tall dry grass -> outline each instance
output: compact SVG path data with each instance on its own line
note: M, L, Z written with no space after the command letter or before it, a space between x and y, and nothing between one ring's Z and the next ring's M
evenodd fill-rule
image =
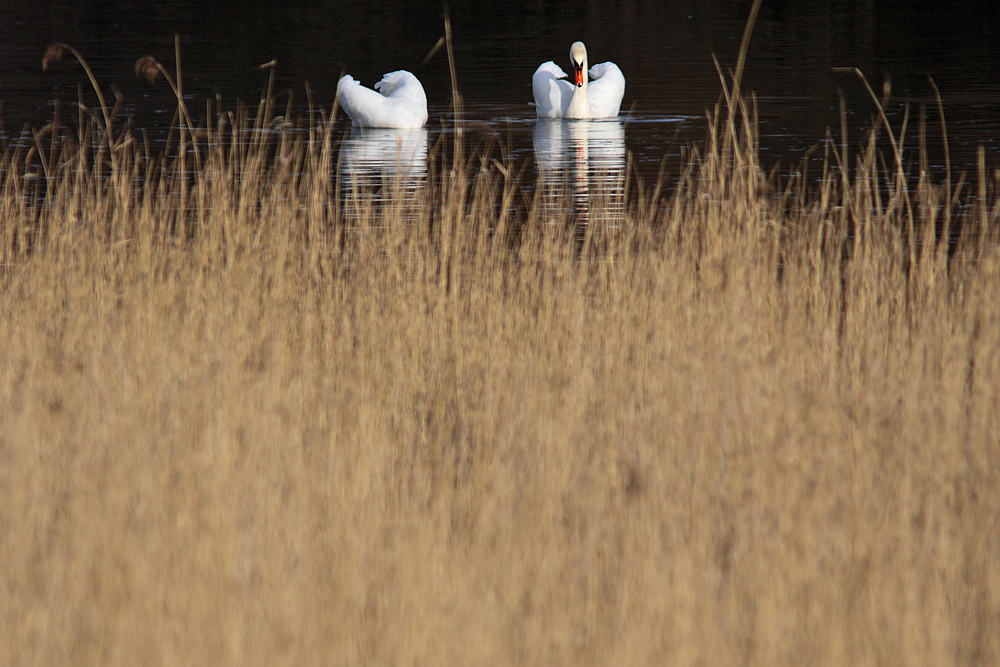
M903 171L870 146L858 154L833 141L822 175L767 175L757 160L753 123L743 114L711 116L709 139L676 181L633 191L621 223L574 229L538 220L539 206L517 207L520 185L503 168L436 161L426 189L379 208L337 191L331 125L322 119L298 132L275 125L268 101L254 113L222 114L196 132L182 116L177 139L187 149L153 154L136 135L100 115L78 132L48 127L29 146L7 145L0 166L0 664L352 665L989 665L1000 661L1000 317L997 183L982 172L971 187Z

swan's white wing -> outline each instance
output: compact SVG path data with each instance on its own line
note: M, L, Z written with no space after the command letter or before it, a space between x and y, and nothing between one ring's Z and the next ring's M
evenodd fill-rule
M618 66L610 62L593 65L589 70L588 97L594 119L618 116L625 88L625 78Z
M426 95L418 79L410 72L402 70L385 74L381 80L375 84L374 89L383 95L388 97L411 100L416 103L422 103L426 106Z
M418 79L408 72L401 71L387 74L376 86L380 92L362 86L348 74L338 81L337 94L338 102L354 123L362 127L395 128L405 129L422 127L427 121L426 97Z
M541 118L561 118L573 95L574 85L566 79L566 73L551 60L539 66L532 78L532 86L537 116Z

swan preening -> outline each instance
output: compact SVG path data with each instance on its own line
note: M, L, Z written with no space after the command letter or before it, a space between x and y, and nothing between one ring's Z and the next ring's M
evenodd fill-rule
M374 85L374 90L364 87L350 75L343 76L339 81L337 87L337 98L340 105L355 124L361 127L407 129L424 127L428 118L426 95L418 79L411 72L400 70L385 74L381 80Z
M577 41L571 45L570 58L574 73L574 83L569 81L565 72L551 60L540 65L532 77L532 84L537 116L543 118L588 119L613 117L618 115L625 87L625 79L619 67L611 62L599 63L588 69L588 59L586 48L582 42Z

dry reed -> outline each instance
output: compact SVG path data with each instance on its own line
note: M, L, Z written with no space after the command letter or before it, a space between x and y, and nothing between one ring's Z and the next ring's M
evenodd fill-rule
M125 129L110 139L98 125L46 128L32 146L7 145L0 164L0 664L644 665L988 665L1000 661L1000 323L997 183L980 172L975 194L882 164L874 140L855 158L831 141L825 171L815 179L768 177L757 161L751 114L736 96L737 115L712 114L709 139L673 185L634 191L619 225L590 224L582 236L515 206L519 185L505 166L436 165L424 189L377 207L338 192L331 124L321 118L302 130L274 126L268 99L254 113L223 113L188 137L202 152L152 155Z

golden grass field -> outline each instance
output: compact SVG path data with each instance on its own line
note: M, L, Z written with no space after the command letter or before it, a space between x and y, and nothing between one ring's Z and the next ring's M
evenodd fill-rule
M997 665L1000 651L1000 181L988 172L940 183L869 148L830 143L826 171L808 179L764 172L754 150L753 124L722 112L707 119L708 141L674 180L631 185L624 221L600 225L601 198L583 237L533 204L511 207L522 187L502 165L454 164L438 152L427 188L378 208L337 193L335 133L322 121L302 132L256 133L243 116L223 114L193 137L182 114L172 151L151 155L139 138L97 114L92 123L42 129L32 147L5 146L0 171L0 665Z

